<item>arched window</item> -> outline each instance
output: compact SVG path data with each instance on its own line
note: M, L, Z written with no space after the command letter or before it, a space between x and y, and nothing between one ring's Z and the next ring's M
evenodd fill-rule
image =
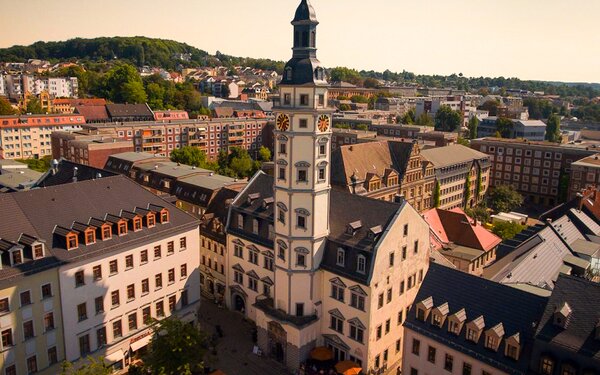
M304 31L302 34L302 47L308 47L309 45L309 35L308 31Z
M341 248L338 248L337 253L337 257L336 264L340 266L344 266L345 264L345 250Z
M300 38L299 33L297 30L294 34L294 47L298 47L299 45Z
M313 48L317 47L316 46L316 32L314 31L312 31L311 34L310 46Z
M357 258L357 272L362 273L364 274L366 271L366 259L363 255L359 255Z
M288 80L292 80L292 69L291 67L287 67L285 71L285 79Z

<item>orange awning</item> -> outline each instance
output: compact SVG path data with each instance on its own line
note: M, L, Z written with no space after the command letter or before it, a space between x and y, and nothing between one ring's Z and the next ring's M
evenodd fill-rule
M315 347L310 353L310 358L311 358L318 361L325 361L332 360L334 356L332 351L329 348L325 347Z
M346 361L342 361L335 365L335 368L338 373L344 375L357 375L361 373L362 369L358 364L354 362L349 360L344 360Z

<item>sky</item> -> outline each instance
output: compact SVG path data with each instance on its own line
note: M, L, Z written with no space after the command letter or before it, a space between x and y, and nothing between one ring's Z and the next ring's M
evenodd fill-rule
M600 0L311 0L320 22L317 39L319 58L325 67L345 66L358 69L373 70L409 71L419 74L463 74L468 77L491 76L517 77L523 79L581 82L600 82L600 23L596 20L600 12ZM189 44L212 53L218 50L229 55L286 60L291 56L292 28L290 22L300 0L18 0L0 0L0 48L15 45L27 45L39 40L54 41L80 37L89 38L101 36L144 36L171 39Z

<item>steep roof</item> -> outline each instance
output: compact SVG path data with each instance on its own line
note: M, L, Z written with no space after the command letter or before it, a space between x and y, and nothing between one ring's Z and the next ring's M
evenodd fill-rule
M296 10L294 20L293 18L293 23L306 21L313 22L318 22L316 17L316 13L309 0L301 0L301 2Z
M576 353L585 357L600 361L600 340L594 339L595 329L600 320L600 310L597 303L600 299L600 284L591 282L577 277L561 275L556 282L555 287L545 309L536 333L536 339L541 340ZM553 325L553 313L566 302L571 309L571 314L565 329Z
M432 262L416 297L412 308L406 318L405 326L468 356L489 364L511 374L525 374L529 363L533 340L534 328L542 315L547 299L513 288L437 264ZM505 357L502 344L497 352L484 348L485 334L481 335L478 344L467 340L464 326L459 337L448 331L448 318L441 328L434 326L429 318L426 322L416 319L416 305L420 302L432 297L434 307L448 303L449 316L463 309L466 315L465 324L483 315L484 325L483 331L502 323L505 338L518 334L521 341L522 351L518 361Z
M111 118L120 117L127 117L131 116L144 117L150 117L153 121L154 117L154 114L146 104L106 104L106 110Z
M115 176L116 174L107 170L77 163L61 158L55 168L49 170L41 176L34 186L37 187L47 187L80 181L91 180L106 177Z
M109 117L105 105L75 105L75 113L82 115L86 121L108 121Z
M453 144L448 146L425 149L422 151L422 155L433 164L437 168L462 163L477 159L487 159L489 156L476 150L470 148L459 144Z
M476 223L459 208L451 210L443 210L435 208L423 213L423 217L430 224L430 229L442 241L446 243L452 242L458 245L486 251L490 250L497 246L502 240L482 226Z

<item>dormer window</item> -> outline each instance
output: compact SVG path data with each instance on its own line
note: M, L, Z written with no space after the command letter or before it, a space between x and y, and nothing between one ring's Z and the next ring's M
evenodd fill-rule
M66 242L67 250L69 250L76 249L78 246L78 239L77 234L73 233L71 233L66 236Z
M101 226L101 239L104 241L112 238L112 228L109 224L105 224Z
M35 259L39 259L44 257L44 248L43 244L36 244L32 246L33 254L33 258Z
M519 333L517 333L505 339L505 356L515 360L518 360L520 356L520 337Z
M504 328L502 323L500 323L485 332L485 347L490 350L497 351L499 346L500 342L504 335Z
M146 215L147 227L150 228L154 227L156 223L156 219L154 213L148 213L147 217Z
M358 255L357 260L357 271L358 273L365 274L366 272L366 258L362 255Z
M467 340L477 343L478 342L483 329L485 326L485 324L483 316L479 316L479 317L475 319L467 324L466 337Z
M23 263L22 250L20 249L16 249L11 252L11 264L12 266L17 265Z
M417 304L416 309L417 307L417 319L422 321L426 321L427 320L431 310L433 306L433 298L430 296Z
M96 242L96 237L95 230L90 228L84 231L85 243L87 246Z
M343 267L345 264L345 250L341 248L338 248L337 253L336 264Z
M433 325L441 328L445 321L447 315L449 311L448 303L447 302L435 308L432 311L432 319L431 321Z
M464 323L466 319L466 312L464 308L463 308L449 317L448 331L456 335L459 335L462 329Z
M135 217L133 220L133 229L134 231L138 231L142 230L142 221L141 217Z
M124 221L119 221L118 224L118 234L119 236L127 234L127 223Z
M566 329L569 322L571 316L572 310L567 302L563 302L560 306L557 307L554 313L553 320L553 324L561 328Z
M353 236L362 226L362 222L359 220L348 224L346 228L346 233Z
M160 211L160 223L163 224L168 223L169 221L169 214L168 210L164 209Z

